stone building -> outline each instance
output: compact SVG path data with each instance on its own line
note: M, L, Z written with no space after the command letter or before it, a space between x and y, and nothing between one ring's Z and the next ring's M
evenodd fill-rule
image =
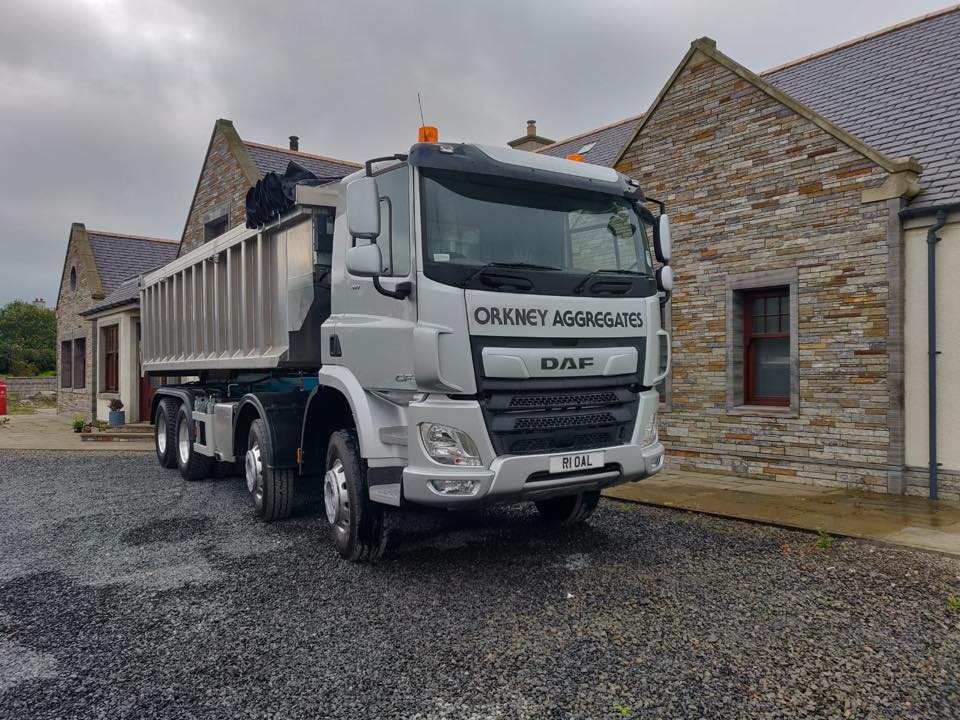
M177 251L176 241L89 230L81 223L74 223L71 228L64 260L56 309L57 325L58 413L83 416L87 421L95 418L106 419L107 403L114 398L120 398L127 407L128 417L137 415L139 395L136 385L128 382L121 389L121 378L127 379L126 367L137 360L136 344L129 335L136 330L127 317L122 323L118 316L98 323L91 320L91 315L118 308L118 298L129 293L129 283L123 282L175 259Z
M141 378L139 356L139 275L172 261L179 255L245 221L245 196L248 189L268 171L283 173L291 159L320 177L354 171L360 165L299 151L299 139L291 135L288 149L242 140L230 120L216 121L183 230L180 242L88 230L79 222L72 226L65 258L57 307L58 333L58 413L106 420L109 400L120 399L125 405L127 422L150 419L144 415L153 392L163 378Z
M299 138L290 135L290 147L284 148L242 140L231 121L220 118L215 123L182 234L180 254L187 252L245 221L245 197L247 190L268 172L283 173L291 160L320 177L332 176L340 177L361 167L355 163L299 151Z
M677 286L666 312L672 332L673 374L664 394L663 434L676 467L900 493L930 493L927 463L942 463L936 477L941 497L960 498L960 445L948 441L960 425L960 322L949 310L956 285L943 286L938 297L943 354L939 359L939 457L931 457L927 434L930 391L927 380L927 230L942 212L937 277L949 284L960 261L960 9L953 8L886 29L758 75L720 52L708 37L695 42L646 113L538 150L560 156L576 153L636 177L651 197L665 201L673 220Z

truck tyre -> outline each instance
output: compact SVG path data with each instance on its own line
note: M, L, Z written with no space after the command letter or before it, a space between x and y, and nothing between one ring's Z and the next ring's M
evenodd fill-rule
M212 458L196 452L194 447L195 431L189 409L185 404L181 404L177 410L176 419L176 463L182 477L189 482L209 477L212 463Z
M585 521L597 507L600 497L600 491L589 491L573 495L554 498L535 502L536 506L543 520L553 525L566 525Z
M176 451L176 434L177 404L173 399L165 398L158 403L154 418L155 432L155 447L157 458L161 467L166 468L173 468L177 466Z
M331 526L332 536L338 553L348 561L365 562L380 558L385 548L384 516L382 507L370 501L367 482L367 464L361 457L356 432L352 430L340 430L332 434L328 447L323 485L325 512Z
M263 419L255 419L251 425L248 437L247 451L245 456L244 473L248 491L252 494L256 516L265 522L271 522L289 517L293 507L293 499L295 487L295 474L293 469L272 469L272 450Z

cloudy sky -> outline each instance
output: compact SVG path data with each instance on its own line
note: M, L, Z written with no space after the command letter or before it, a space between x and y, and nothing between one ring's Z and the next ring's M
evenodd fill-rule
M945 1L843 0L792 0L743 2L618 0L461 0L252 2L225 0L0 0L0 305L12 299L42 297L54 305L70 222L81 221L90 228L179 239L214 120L229 117L245 139L284 145L289 134L300 134L302 150L354 160L400 151L414 142L419 119L416 92L422 94L427 123L439 126L442 139L502 143L525 132L525 120L535 117L542 135L557 139L645 111L693 39L707 34L717 40L719 49L756 72L945 5Z

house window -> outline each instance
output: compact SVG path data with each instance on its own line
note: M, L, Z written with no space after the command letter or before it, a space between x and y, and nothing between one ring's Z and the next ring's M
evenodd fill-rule
M110 393L119 393L119 338L118 325L112 325L102 328L102 339L104 350L103 392Z
M727 411L734 415L797 416L800 407L799 356L799 271L796 267L734 274L726 276L726 307Z
M72 266L70 272L70 290L74 293L77 289L77 272L75 266Z
M225 233L228 228L228 217L226 214L204 224L204 242L208 242Z
M744 399L746 404L790 406L790 306L789 287L748 291L743 294L744 356Z
M61 342L61 371L60 384L61 388L70 388L72 385L72 341L66 340Z
M73 376L72 387L75 389L81 389L85 388L86 365L86 347L85 338L78 338L73 340L72 357L72 364Z

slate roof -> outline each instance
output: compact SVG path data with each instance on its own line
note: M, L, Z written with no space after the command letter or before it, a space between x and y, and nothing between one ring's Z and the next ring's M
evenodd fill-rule
M96 313L130 304L139 303L139 274L123 282L115 289L111 292L101 301L87 310L79 314L85 316L91 315Z
M609 166L613 165L624 146L633 135L642 119L642 114L573 137L558 141L552 145L540 148L536 152L558 157L565 157L570 154L577 153L592 141L595 145L583 154L585 161L594 164Z
M924 168L919 181L924 190L911 204L917 206L960 201L960 6L955 6L871 34L762 73L762 77L783 92L892 159L914 155ZM585 157L585 161L608 166L613 164L640 121L640 115L562 141L537 151L563 158L594 139L598 143Z
M133 236L90 230L87 234L104 292L108 296L122 284L125 280L170 262L176 258L178 250L178 242L159 239Z
M920 161L923 169L920 179L924 192L914 200L914 205L938 204L960 200L960 6L942 13L932 14L765 73L764 78L779 89L893 159L913 155Z
M282 175L286 170L288 163L292 160L319 177L343 177L355 171L362 166L353 162L334 159L308 153L281 148L248 141L243 142L254 162L261 173L274 172Z

